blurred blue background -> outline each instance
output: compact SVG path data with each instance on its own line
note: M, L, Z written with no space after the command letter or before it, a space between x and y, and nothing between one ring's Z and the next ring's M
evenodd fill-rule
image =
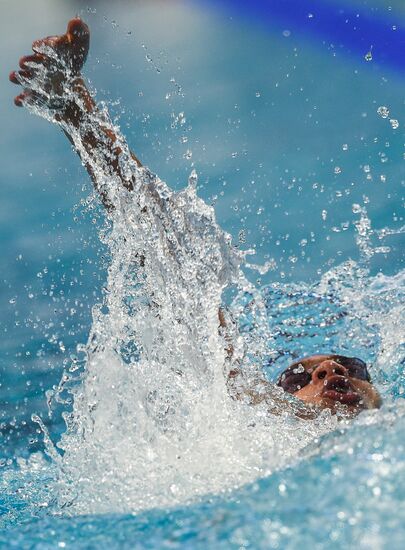
M102 221L101 212L88 211L79 202L90 194L91 184L64 136L54 127L13 106L12 98L18 90L6 81L8 73L17 67L19 56L29 53L32 39L64 32L69 18L79 13L92 30L91 52L85 71L100 100L111 102L110 108L139 158L176 189L183 187L193 166L199 172L199 194L215 206L219 222L243 248L256 248L255 264L270 261L273 269L257 283L265 284L275 280L315 280L330 267L358 254L355 238L353 203L365 206L375 231L388 227L395 233L380 240L377 233L371 235L372 246L385 247L370 260L373 272L395 273L403 267L403 243L404 135L404 33L405 7L402 0L313 1L271 0L243 1L165 0L103 2L1 0L0 66L3 82L0 88L1 131L0 239L2 254L0 329L0 423L2 454L13 454L16 448L35 450L38 444L30 417L31 411L46 413L45 390L58 382L64 364L69 363L78 343L85 342L91 322L91 308L100 298L105 277L105 262L97 234ZM376 111L382 106L389 108L389 116L383 119ZM248 273L255 281L258 273Z

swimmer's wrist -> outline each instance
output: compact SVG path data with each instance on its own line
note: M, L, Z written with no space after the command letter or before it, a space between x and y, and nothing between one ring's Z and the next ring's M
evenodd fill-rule
M87 119L88 114L93 113L96 109L96 104L82 77L78 76L69 83L69 87L64 96L58 97L55 98L55 103L51 106L55 111L55 115L56 119L72 125L77 128Z

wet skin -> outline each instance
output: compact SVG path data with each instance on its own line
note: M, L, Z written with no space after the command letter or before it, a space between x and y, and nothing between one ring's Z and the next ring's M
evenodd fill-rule
M32 45L33 54L22 57L19 62L20 70L11 72L9 77L10 81L22 87L24 91L15 97L14 102L18 107L44 107L48 109L48 113L61 128L81 158L105 207L109 210L114 209L104 190L99 188L99 183L93 169L102 156L107 176L117 177L124 188L133 190L133 181L122 172L120 158L123 151L118 142L114 126L100 117L98 107L81 74L82 69L88 54L90 42L90 32L88 26L78 17L69 21L66 33L58 36L52 36L34 41ZM141 163L133 152L128 152L137 165L141 167ZM73 138L80 134L80 149L76 145Z
M323 408L328 408L335 412L344 411L352 415L358 414L361 410L378 408L381 404L381 399L370 379L364 379L362 372L358 373L350 364L350 358L341 359L335 355L314 355L293 363L285 372L282 384L283 374L280 378L279 383L287 391L302 401ZM291 382L291 373L295 376L298 383L294 386Z
M15 98L14 103L20 107L30 103L44 104L50 107L57 106L63 117L68 102L59 101L66 95L66 84L70 85L80 78L80 72L87 58L90 41L90 34L87 26L79 17L69 21L66 33L59 36L52 36L34 41L32 45L33 54L22 57L19 62L20 70L10 72L10 81L23 87L24 91Z

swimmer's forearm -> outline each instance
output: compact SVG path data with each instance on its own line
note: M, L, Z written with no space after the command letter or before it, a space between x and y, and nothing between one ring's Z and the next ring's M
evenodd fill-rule
M55 117L78 154L92 179L94 185L101 198L104 205L110 210L113 206L107 192L107 188L103 183L109 178L118 179L118 184L132 191L134 187L134 171L127 168L132 164L139 168L141 164L137 158L129 149L125 141L119 132L114 126L110 120L107 112L99 110L91 94L87 88L82 78L77 78L74 84L73 97Z
M289 396L278 387L266 381L266 394L264 399L267 405L268 411L272 414L280 415L287 412L299 418L307 420L317 418L320 413L320 409L310 405L305 404L302 402Z
M226 357L225 375L228 393L232 399L256 406L265 403L270 413L278 415L288 412L300 418L315 418L318 414L316 410L304 405L298 401L294 402L279 388L269 382L262 373L258 372L252 373L245 372L240 365L240 361L234 357L234 348L230 331L232 323L227 317L225 309L221 307L218 312L220 332L224 338Z
M314 407L306 405L298 401L295 402L279 388L273 384L267 381L263 375L257 374L250 378L247 377L240 368L234 368L228 372L227 386L229 395L234 399L255 406L265 404L269 413L277 415L288 413L302 419L311 419L316 418L319 414L319 410Z

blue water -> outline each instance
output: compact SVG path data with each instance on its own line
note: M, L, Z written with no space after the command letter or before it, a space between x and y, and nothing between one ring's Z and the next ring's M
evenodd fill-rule
M380 49L369 62L365 58L372 44L341 47L334 36L299 28L285 13L270 20L221 3L182 2L110 5L102 3L87 11L80 2L67 2L57 7L50 1L17 4L7 1L1 5L11 20L2 17L2 37L8 39L0 54L1 72L5 78L36 37L62 31L68 18L80 10L93 32L93 43L86 74L97 89L99 98L113 102L110 108L120 119L121 128L140 158L177 190L185 185L192 165L199 171L199 195L215 206L218 221L245 248L257 248L251 263L271 261L272 269L264 276L247 269L248 276L259 286L265 285L270 324L274 327L274 348L280 351L263 359L269 376L274 377L291 355L343 348L375 363L374 375L386 401L385 408L324 437L272 474L235 490L207 496L191 504L125 515L86 515L66 518L55 502L52 467L43 454L43 436L30 414L40 414L55 440L64 430L60 407L50 420L47 414L45 391L59 383L63 367L70 364L78 343L85 342L92 323L91 307L101 299L109 259L97 236L103 221L101 209L90 210L79 202L90 194L90 183L62 136L53 128L12 106L12 85L0 88L3 128L0 145L2 151L0 240L2 245L0 403L1 512L3 519L0 544L6 548L105 547L134 548L272 548L325 547L400 548L405 535L402 506L404 496L403 343L401 333L403 278L403 73L399 64L386 62L389 41L375 43ZM403 28L404 14L401 3L370 2L347 6L375 25ZM353 293L345 294L345 276L333 270L352 259L369 270ZM358 212L353 212L353 203L364 207L371 224L367 243L356 243ZM376 111L381 106L389 107L390 116L383 119ZM399 119L399 129L393 129L389 119ZM372 250L365 261L364 245Z
M321 443L325 454L319 457L319 450L305 461L247 486L228 497L213 497L193 506L166 511L158 510L137 515L86 516L74 518L39 518L9 530L6 539L11 548L27 548L36 545L40 548L53 548L65 542L66 547L87 548L92 545L116 548L245 548L339 548L356 546L360 548L386 548L401 548L404 534L403 528L404 512L400 505L404 492L403 438L405 426L403 412L400 416L387 415L386 422L377 425L359 426L350 432L326 437ZM344 478L350 473L349 484Z

